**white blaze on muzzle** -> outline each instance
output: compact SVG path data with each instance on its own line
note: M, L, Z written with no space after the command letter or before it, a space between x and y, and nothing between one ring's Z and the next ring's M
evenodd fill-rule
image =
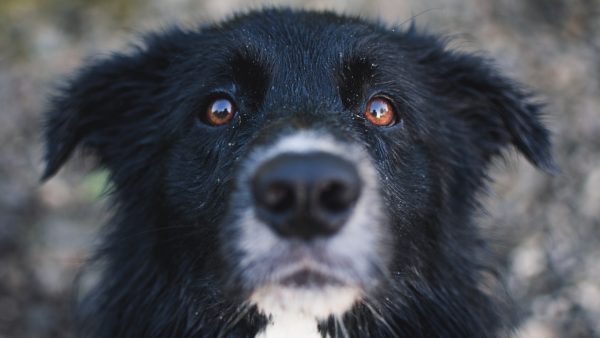
M240 255L239 268L243 275L245 285L249 285L253 290L249 300L251 304L256 304L261 311L276 318L291 314L321 320L331 315L340 316L360 300L366 289L373 287L377 282L374 271L381 271L385 262L386 230L386 218L382 209L383 201L380 195L377 174L371 158L362 147L337 140L330 135L314 131L301 131L279 138L274 144L259 147L251 153L242 168L238 187L233 196L235 206L240 207L234 225L239 235L236 248ZM340 157L354 165L362 182L361 193L344 225L333 235L304 242L298 239L283 238L258 218L252 204L251 181L256 171L263 163L283 154L306 154L315 152L325 153ZM283 285L279 283L289 267L296 264L292 255L299 253L311 264L330 273L343 282L338 284L299 286Z

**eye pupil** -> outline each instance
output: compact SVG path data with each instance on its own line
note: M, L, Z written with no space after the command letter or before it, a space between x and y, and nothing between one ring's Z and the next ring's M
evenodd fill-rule
M211 103L208 107L206 117L207 122L211 124L216 126L225 124L229 122L232 118L235 113L235 107L232 101L228 99L221 98L213 101Z
M212 112L213 115L218 118L224 118L228 116L232 111L232 107L231 103L227 100L222 99L214 102L211 108Z
M371 106L371 113L375 118L379 119L384 118L389 112L390 114L388 105L381 101L382 100L378 100L374 102L373 102Z
M365 111L365 115L368 121L375 125L380 126L389 126L395 123L396 118L395 113L393 107L389 101L384 98L377 97L370 100Z

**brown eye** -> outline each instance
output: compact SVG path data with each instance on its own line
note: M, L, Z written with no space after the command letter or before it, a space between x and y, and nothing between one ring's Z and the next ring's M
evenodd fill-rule
M377 126L388 126L393 125L396 121L396 115L393 107L391 103L387 99L380 97L375 97L369 101L365 110L365 116L369 122Z
M207 109L206 116L206 121L210 124L216 126L223 125L231 121L231 120L235 114L236 110L235 106L231 100L223 98L212 100Z

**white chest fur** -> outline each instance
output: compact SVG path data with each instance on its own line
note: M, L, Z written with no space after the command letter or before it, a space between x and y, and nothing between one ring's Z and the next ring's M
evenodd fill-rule
M285 315L274 316L265 331L260 332L255 338L321 338L321 334L318 332L316 319L299 314L287 314Z

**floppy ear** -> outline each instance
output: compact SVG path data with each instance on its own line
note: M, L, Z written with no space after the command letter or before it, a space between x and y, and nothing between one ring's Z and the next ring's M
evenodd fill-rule
M446 51L440 61L444 79L448 85L444 90L451 92L460 116L466 121L475 136L474 141L486 160L500 153L506 145L511 144L518 150L533 164L548 173L556 173L558 170L551 153L550 133L542 123L542 105L534 100L531 93L518 84L502 76L490 62L481 57L468 54L455 53Z
M149 146L157 141L160 133L162 115L158 98L167 80L166 73L170 59L176 50L175 42L166 40L166 36L157 36L145 38L145 47L139 47L130 54L116 54L102 61L98 61L80 71L52 102L50 110L46 115L45 134L46 147L45 152L46 167L42 177L43 181L53 176L69 157L78 145L98 156L101 165L109 166L118 161L132 165L141 165L145 157L150 157Z

